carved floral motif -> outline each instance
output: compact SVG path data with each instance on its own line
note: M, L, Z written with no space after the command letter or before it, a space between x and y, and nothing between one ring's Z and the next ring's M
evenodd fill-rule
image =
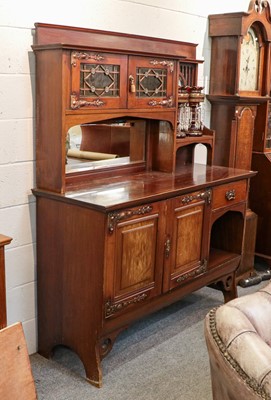
M113 212L108 214L108 227L109 233L113 233L115 225L121 220L129 218L135 215L143 215L152 211L153 207L150 205L146 206L143 206L136 210L127 210L119 212Z
M98 54L92 54L85 52L73 52L71 56L71 63L73 67L76 67L77 63L75 62L78 60L87 60L91 59L97 61L105 60L104 59L104 57Z
M126 307L132 304L135 304L143 301L148 297L146 293L142 293L144 294L140 294L128 300L126 300L122 302L114 304L112 304L110 300L106 302L105 307L105 316L106 318L112 315Z

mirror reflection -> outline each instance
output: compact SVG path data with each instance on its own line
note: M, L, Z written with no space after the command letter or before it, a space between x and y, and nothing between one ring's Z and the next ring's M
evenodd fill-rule
M109 123L92 123L73 126L67 133L66 142L66 172L71 172L92 169L111 167L145 161L145 140L146 122L143 120L120 120Z

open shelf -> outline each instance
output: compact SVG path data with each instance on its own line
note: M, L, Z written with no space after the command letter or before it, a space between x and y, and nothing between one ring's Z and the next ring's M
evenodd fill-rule
M241 258L240 254L228 252L228 251L223 250L215 248L211 248L210 250L209 259L209 268L211 269L229 262L239 262Z

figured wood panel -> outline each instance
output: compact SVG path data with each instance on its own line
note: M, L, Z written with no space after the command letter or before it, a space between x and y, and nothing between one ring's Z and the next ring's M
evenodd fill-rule
M190 279L200 273L201 268L200 267L205 257L203 247L205 242L203 238L203 232L205 209L205 201L196 201L189 205L182 206L181 199L178 197L172 205L172 218L169 229L171 226L172 236L168 238L170 239L168 251L169 249L166 259L166 264L164 274L164 280L163 289L165 292L183 283L186 279Z
M10 399L14 400L18 399L23 400L32 400L37 399L37 397L32 372L25 339L21 323L17 323L1 330L0 331L0 352L1 356L0 371L0 399Z
M175 271L187 264L200 260L201 252L202 222L203 224L203 205L197 206L190 210L184 210L178 213L176 217L177 228L176 247L176 258Z
M131 292L151 286L154 287L155 283L155 272L156 252L158 215L156 215L137 223L131 222L118 227L116 240L117 240L116 270L116 284L115 295L116 297Z
M237 168L249 170L251 167L251 162L253 141L254 129L254 124L256 112L256 106L239 106L236 108L237 122L237 133L235 149L233 156L234 157L233 166ZM233 150L233 145L231 150Z
M203 220L203 205L199 205L177 212L175 216L176 242L173 244L175 248L175 265L173 265L173 271L177 272L177 271L181 269L188 264L200 261L201 255L202 228Z

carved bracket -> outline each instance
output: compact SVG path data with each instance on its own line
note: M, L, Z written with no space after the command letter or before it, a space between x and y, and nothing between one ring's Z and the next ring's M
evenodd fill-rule
M172 107L173 103L173 99L172 96L168 98L169 99L159 101L153 100L149 101L149 103L147 103L151 106L163 106Z
M170 72L173 72L174 68L174 63L172 61L164 60L162 61L152 60L151 59L150 64L157 66L158 65L167 66L169 68Z
M92 54L84 52L72 52L71 57L71 65L74 67L76 67L77 63L77 60L87 60L92 59L96 61L99 61L104 60L104 57L98 54Z
M179 283L181 283L190 278L196 277L197 276L201 274L206 272L207 270L207 261L208 260L204 259L201 264L198 268L192 271L182 275L176 280Z
M78 109L85 106L92 106L99 107L105 105L105 103L99 99L91 101L78 100L75 95L71 95L71 108L74 109Z
M110 300L107 301L105 305L105 318L107 318L126 307L132 304L135 304L143 301L149 296L145 293L143 293L132 298L116 304L112 304Z
M136 215L143 215L152 211L153 207L150 205L146 206L143 206L136 210L127 210L119 212L113 212L108 214L108 229L110 234L112 234L114 230L116 224L121 220L129 218Z
M264 9L268 7L268 1L256 0L252 0L249 5L249 11L253 10L253 9L258 13L262 13Z
M184 204L188 204L194 200L205 200L208 205L211 203L211 197L212 193L210 189L207 189L207 190L201 193L194 195L189 195L182 198L182 203Z

